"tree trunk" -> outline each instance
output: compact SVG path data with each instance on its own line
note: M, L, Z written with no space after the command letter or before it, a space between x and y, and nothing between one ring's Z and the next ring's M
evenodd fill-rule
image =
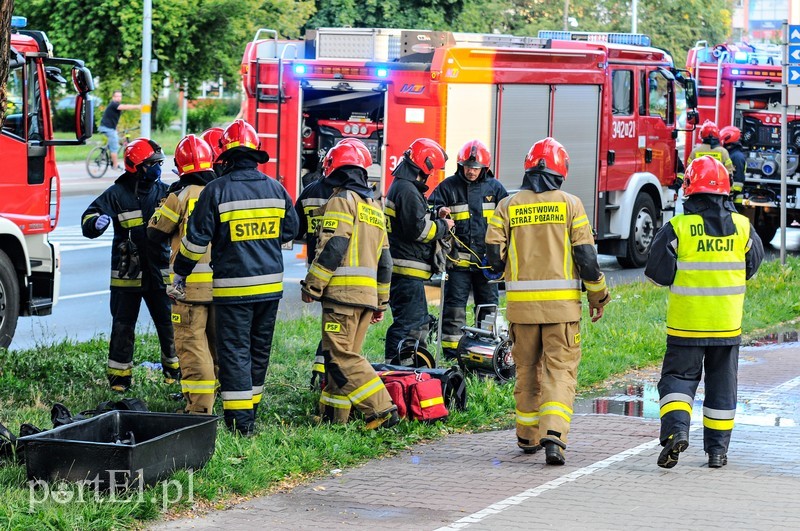
M0 0L0 28L3 28L0 32L0 123L4 123L5 118L7 98L6 93L6 84L8 75L10 52L10 27L11 17L14 6L14 0Z

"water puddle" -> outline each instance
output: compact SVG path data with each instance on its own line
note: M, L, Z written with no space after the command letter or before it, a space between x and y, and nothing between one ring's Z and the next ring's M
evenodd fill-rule
M607 389L592 392L576 397L573 409L576 414L606 414L655 419L660 419L659 395L656 382L624 382ZM765 392L742 389L739 393L736 411L736 424L747 425L792 427L800 424L800 380L797 386L779 393ZM693 422L702 422L703 400L702 386L696 394L692 415ZM757 362L754 358L751 363Z

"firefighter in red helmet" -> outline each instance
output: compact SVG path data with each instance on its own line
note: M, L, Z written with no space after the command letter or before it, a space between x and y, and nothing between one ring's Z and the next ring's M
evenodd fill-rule
M215 362L216 358L214 316L212 301L212 277L210 250L206 250L191 274L186 279L186 291L181 293L171 292L171 284L167 286L167 292L173 298L172 313L176 349L182 372L181 388L186 401L185 412L192 414L212 414L216 387ZM207 184L217 177L213 169L215 154L212 146L197 136L190 134L182 139L176 147L174 160L179 179L170 186L166 200L149 221L147 233L151 241L158 243L169 240L171 247L171 263L175 260L179 252L181 241L185 235L187 223L200 194Z
M472 291L475 306L498 303L498 290L496 284L490 283L480 268L485 252L485 237L489 219L492 215L497 203L508 195L503 185L495 179L490 169L491 155L487 147L480 140L470 140L458 152L456 172L438 185L431 195L434 211L439 218L451 218L454 222L456 262L448 262L448 276L444 291L444 304L441 311L442 325L441 343L446 357L455 358L459 341L462 335L462 327L466 325L466 304ZM476 313L476 324L484 317Z
M124 156L125 172L87 208L81 219L83 235L89 238L97 238L112 224L114 232L111 261L110 304L113 321L109 342L108 379L112 390L126 392L131 387L136 322L143 299L154 322L161 349L161 362L165 380L170 383L180 379L180 369L173 342L173 331L170 315L170 301L163 288L168 279L169 247L165 241L147 248L146 224L167 194L167 185L160 180L164 154L158 143L146 138L137 138L127 145Z
M213 155L214 165L214 170L218 175L221 174L221 168L217 162L217 160L221 152L220 142L224 129L220 127L212 127L202 132L200 138L206 142L211 147Z
M447 158L445 151L437 142L427 138L419 138L412 143L393 172L394 180L388 191L385 204L391 256L393 261L390 300L393 321L387 332L385 346L385 360L390 363L399 363L399 345L407 338L415 339L424 348L430 322L423 282L432 276L436 240L442 240L455 225L452 219L435 218L429 210L424 193L429 189L426 183L429 176L444 169Z
M711 156L721 162L729 173L733 171L734 167L727 150L721 145L720 138L720 131L716 123L706 119L699 129L699 136L701 143L695 146L688 157L686 163L687 167L695 158L702 156Z
M220 142L221 152L218 158L222 166L222 175L208 184L200 195L190 218L173 266L175 290L185 290L187 279L207 251L210 241L214 242L211 252L213 301L215 306L216 344L225 423L232 432L247 436L253 434L257 410L262 398L268 368L279 301L282 297L284 268L281 245L294 239L299 224L289 195L280 183L256 169L269 159L254 128L242 120L236 120L224 130Z
M741 137L741 131L735 126L726 126L720 130L720 140L723 146L727 151L731 160L734 169L732 173L733 180L732 187L732 192L741 192L745 179L746 156L742 144L740 143Z
M333 194L323 207L314 214L319 215L317 253L302 284L303 302L322 301L322 355L327 380L320 399L321 416L325 421L343 423L348 420L352 405L364 414L367 429L394 426L398 421L397 409L384 385L370 364L360 353L369 324L381 321L388 302L392 262L387 241L384 214L368 183L367 169L372 163L371 155L361 141L341 142L329 150L322 163L323 181L333 188Z
M591 227L580 199L559 189L568 175L569 157L563 146L550 137L533 144L525 160L523 183L519 192L500 201L490 221L486 239L488 261L495 271L505 271L507 311L517 376L515 387L517 444L526 453L533 453L544 447L547 464L560 465L564 463L576 384L577 370L581 355L580 336L581 298L582 285L586 287L592 322L599 320L609 299L609 293L598 263Z
M709 467L718 468L727 464L727 452L734 421L737 399L737 368L746 280L756 273L763 258L762 242L747 218L737 213L728 198L730 191L730 177L724 166L715 158L703 156L694 160L686 170L683 183L684 197L684 213L671 218L655 236L645 271L645 276L658 286L670 286L666 320L667 334L666 350L659 384L661 428L660 441L663 448L657 460L658 467L671 468L677 464L679 456L689 445L688 435L695 394L702 373L705 368L705 399L703 405L704 445Z

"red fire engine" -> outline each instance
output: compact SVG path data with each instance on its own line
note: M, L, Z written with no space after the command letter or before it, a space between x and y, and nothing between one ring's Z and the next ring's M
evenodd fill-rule
M93 88L92 75L80 60L53 58L51 45L44 32L24 30L24 17L12 17L12 25L9 74L6 81L7 107L0 134L0 251L0 346L6 347L11 343L19 315L49 315L57 299L60 278L59 249L48 240L48 235L55 227L58 220L60 185L53 146L81 144L92 135L93 107L87 101L87 95ZM72 83L77 91L75 117L76 140L54 140L50 96L57 86L67 82L62 76L62 68L71 68Z
M510 191L522 183L524 158L532 143L551 135L565 145L571 156L570 176L563 188L581 197L596 230L599 252L617 256L624 266L643 266L656 229L674 213L676 167L677 103L694 107L694 81L675 69L669 54L652 46L646 35L581 33L554 31L540 32L539 37L391 29L323 28L308 32L302 42L278 41L275 31L262 29L245 49L242 71L247 100L246 118L256 127L273 159L266 166L267 174L280 175L293 198L298 194L303 173L317 170L319 155L344 136L363 139L372 152L375 163L369 174L382 195L390 185L391 173L410 143L418 137L431 137L452 153L468 140L478 138L490 146L494 155L492 171ZM445 169L448 174L455 170L455 156ZM259 38L265 30L273 38Z
M732 124L742 131L741 142L746 154L745 179L744 189L734 199L740 211L751 219L760 237L766 245L773 238L780 223L780 162L781 68L780 48L776 45L721 44L713 47L701 40L687 55L687 66L697 80L699 123L707 119L715 121L720 128ZM787 223L800 222L800 206L798 202L800 143L800 112L797 107L790 107L788 119L787 190ZM694 134L692 142L687 142L686 157L694 144L699 141Z

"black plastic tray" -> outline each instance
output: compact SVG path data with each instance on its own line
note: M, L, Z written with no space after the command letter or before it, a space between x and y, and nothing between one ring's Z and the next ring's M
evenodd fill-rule
M138 488L154 484L179 469L200 469L214 454L218 416L126 411L111 411L95 417L18 439L24 449L28 480L58 481L57 480L94 482L102 489ZM132 433L134 444L124 442L130 440Z

